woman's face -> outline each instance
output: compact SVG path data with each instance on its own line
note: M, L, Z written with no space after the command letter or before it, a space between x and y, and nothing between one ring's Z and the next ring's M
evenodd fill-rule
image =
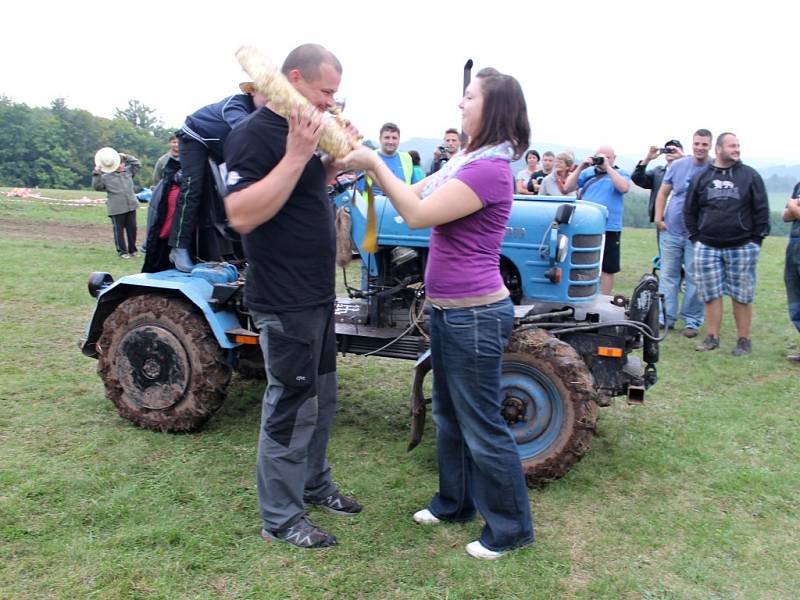
M484 98L479 77L470 82L465 91L464 96L459 104L462 111L462 129L468 136L475 136L480 130L482 119L483 104Z
M555 168L557 172L562 173L566 172L567 170L567 165L565 161L564 160L556 159L554 165L555 163Z
M527 157L527 164L529 171L534 172L538 168L538 164L539 160L535 154L529 154Z

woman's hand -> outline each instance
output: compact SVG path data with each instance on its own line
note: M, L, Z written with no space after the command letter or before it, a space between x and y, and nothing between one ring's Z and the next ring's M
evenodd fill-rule
M376 162L380 160L375 152L371 150L367 147L362 145L351 152L343 159L346 169L351 170L370 170L374 171L378 166Z

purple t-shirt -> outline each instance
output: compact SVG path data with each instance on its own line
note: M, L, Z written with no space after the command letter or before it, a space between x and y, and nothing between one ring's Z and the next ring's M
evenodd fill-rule
M504 285L499 270L500 249L513 201L514 181L509 161L497 158L477 160L467 164L458 171L455 177L469 187L481 201L483 208L465 217L433 228L425 277L427 295L432 298L452 299L479 296L495 292Z

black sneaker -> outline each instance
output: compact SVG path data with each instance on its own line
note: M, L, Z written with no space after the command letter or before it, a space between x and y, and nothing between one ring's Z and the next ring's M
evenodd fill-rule
M343 495L337 490L332 494L322 499L305 499L307 504L318 506L323 509L333 514L349 516L353 516L361 512L363 507L354 499Z
M274 540L283 541L301 548L321 548L328 547L338 544L335 536L326 532L315 525L305 516L302 516L294 525L278 530L271 531L264 529L261 530L261 537L268 542Z
M733 356L740 356L745 355L751 353L752 347L750 338L739 337L737 341L736 347L732 351Z
M696 346L696 350L701 352L714 350L718 348L720 339L711 335L708 335L700 345Z

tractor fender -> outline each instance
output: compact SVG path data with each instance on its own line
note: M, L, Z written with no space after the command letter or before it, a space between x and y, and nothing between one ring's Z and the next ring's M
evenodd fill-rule
M104 288L99 292L95 309L87 327L84 339L80 345L83 354L96 359L98 354L96 346L106 319L122 301L133 296L148 294L173 295L180 298L185 298L199 309L208 323L220 347L230 350L240 345L227 338L226 331L240 327L239 319L233 311L223 310L214 310L209 302L214 288L211 282L203 278L172 269L156 273L140 273L123 277Z

